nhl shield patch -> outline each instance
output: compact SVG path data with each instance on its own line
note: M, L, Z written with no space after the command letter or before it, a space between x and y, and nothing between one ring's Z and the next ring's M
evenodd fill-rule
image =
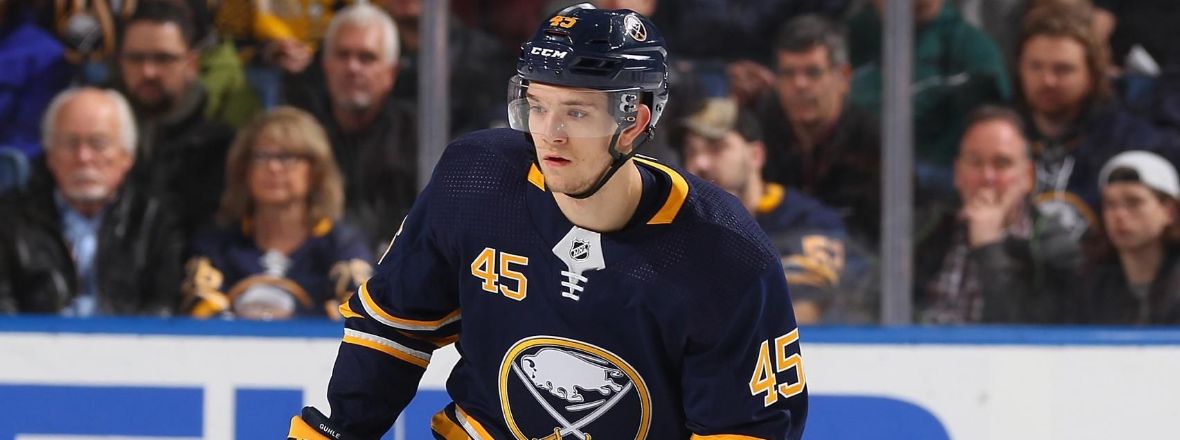
M504 420L515 438L529 440L632 438L638 440L647 438L651 417L651 397L645 383L633 367L617 355L591 344L561 337L539 336L524 339L513 345L505 355L499 373L499 391Z

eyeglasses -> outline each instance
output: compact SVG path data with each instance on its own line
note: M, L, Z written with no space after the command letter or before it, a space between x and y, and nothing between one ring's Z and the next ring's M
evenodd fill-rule
M119 56L123 61L134 64L142 64L149 63L157 65L171 65L180 61L185 54L161 52L124 52Z
M807 66L801 68L785 67L779 68L776 73L779 78L784 79L793 79L797 76L802 75L807 79L812 81L817 80L823 76L829 69L818 66Z
M102 135L98 136L60 136L52 140L54 146L70 152L76 152L82 148L82 146L87 146L95 153L102 154L112 150L112 147L118 146L114 140Z
M288 152L253 152L250 156L251 164L255 166L262 167L266 166L273 162L276 162L281 166L285 168L291 167L297 164L302 163L310 159L310 155Z

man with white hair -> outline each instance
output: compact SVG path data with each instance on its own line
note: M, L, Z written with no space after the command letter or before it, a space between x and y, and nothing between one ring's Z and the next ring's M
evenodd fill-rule
M64 91L53 99L41 124L46 166L26 191L9 195L0 202L0 247L0 314L38 313L80 317L106 315L170 315L178 299L181 243L170 210L163 209L159 200L137 189L127 178L135 159L137 134L133 115L127 101L117 92L93 88L77 88Z
M377 249L396 233L398 219L404 217L417 193L417 143L416 122L412 107L391 97L397 74L400 45L396 25L382 9L366 3L359 3L343 9L335 15L326 32L321 57L326 94L291 103L312 113L324 127L345 180L346 209L345 218L363 230Z

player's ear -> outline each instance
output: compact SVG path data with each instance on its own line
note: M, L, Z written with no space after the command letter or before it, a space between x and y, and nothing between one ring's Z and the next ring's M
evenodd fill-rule
M620 134L619 146L628 146L628 151L634 146L634 142L644 133L651 120L651 109L645 104L640 104L636 113L634 123L628 127Z
M760 170L765 166L766 160L766 147L764 142L759 140L760 141L754 141L749 143L750 153L751 153L750 157L754 168Z

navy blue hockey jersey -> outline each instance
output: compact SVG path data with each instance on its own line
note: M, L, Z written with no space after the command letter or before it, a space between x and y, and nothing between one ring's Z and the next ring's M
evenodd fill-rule
M186 266L187 272L182 288L186 295L184 311L203 318L230 306L229 312L240 312L237 307L250 302L252 296L266 302L272 302L271 293L289 297L293 316L339 318L337 307L361 282L370 277L372 254L359 231L345 224L339 224L327 219L320 219L312 229L311 234L299 247L287 255L258 248L247 220L237 225L203 232L193 240L193 254Z
M346 328L329 388L332 420L346 431L373 439L385 432L412 397L433 349L454 341L462 357L447 382L453 403L434 417L431 427L439 438L551 439L800 438L807 410L807 389L792 308L779 258L766 236L734 198L695 178L648 159L635 159L644 179L643 197L631 222L620 231L602 234L575 227L562 215L532 159L532 147L523 133L504 129L477 132L452 142L370 280L342 307Z
M795 299L806 298L830 303L834 292L841 284L845 275L847 234L838 213L814 199L799 191L789 191L778 183L767 183L767 189L754 212L756 221L768 236L781 256L784 269Z

